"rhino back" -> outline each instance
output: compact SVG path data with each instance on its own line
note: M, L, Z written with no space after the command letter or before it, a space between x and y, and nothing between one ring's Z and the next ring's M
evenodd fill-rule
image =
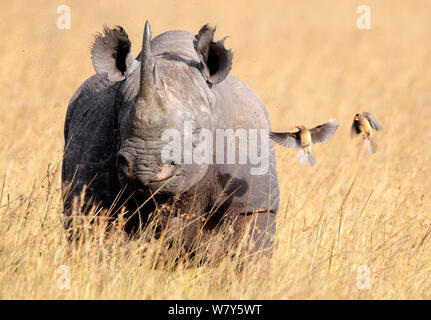
M151 49L154 56L166 54L176 54L181 56L187 58L194 60L198 63L199 59L196 50L194 49L193 42L195 35L191 32L179 30L174 30L172 31L165 32L155 37L151 42Z

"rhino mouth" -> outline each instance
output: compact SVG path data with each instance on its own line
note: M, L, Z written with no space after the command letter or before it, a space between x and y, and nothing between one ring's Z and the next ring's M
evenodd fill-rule
M177 167L173 164L162 164L159 169L159 170L147 183L161 182L167 180L172 177L173 177L176 171Z
M143 166L135 167L133 159L128 153L120 153L117 157L117 163L118 177L122 185L127 185L131 188L136 189L140 189L145 186L155 183L158 183L166 181L172 178L176 175L178 167L173 163L152 164L151 166Z

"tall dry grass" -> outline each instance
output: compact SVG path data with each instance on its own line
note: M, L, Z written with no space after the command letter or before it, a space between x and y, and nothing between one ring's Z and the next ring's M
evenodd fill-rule
M372 11L372 30L360 31L356 27L358 1L211 1L207 2L147 1L66 1L2 2L0 6L0 80L0 299L65 298L97 299L104 298L158 299L173 298L241 299L378 298L400 299L431 298L431 197L431 147L431 71L430 21L431 5L428 1L368 1ZM133 53L137 55L145 19L150 19L154 35L173 28L194 31L207 22L217 25L217 36L231 35L226 44L234 50L233 74L245 81L257 92L267 107L275 130L285 130L301 123L310 127L336 116L342 126L329 142L314 149L318 162L315 168L300 168L295 161L295 151L277 147L277 166L281 190L281 207L278 215L276 241L269 267L263 262L246 266L238 273L236 260L228 259L198 267L181 265L174 270L160 262L172 261L162 241L148 243L142 240L126 241L118 234L109 239L97 233L91 240L71 246L67 243L62 225L60 175L63 142L62 131L67 103L75 89L93 73L89 52L92 35L104 25L123 25L133 42ZM349 128L353 114L359 111L371 111L385 127L377 136L380 151L372 156L363 153L360 142L349 139ZM63 31L56 28L56 9L59 4L68 4L72 11L72 29ZM71 269L71 286L69 290L57 289L58 269L63 264ZM371 279L370 290L358 290L358 268L361 264L369 267Z

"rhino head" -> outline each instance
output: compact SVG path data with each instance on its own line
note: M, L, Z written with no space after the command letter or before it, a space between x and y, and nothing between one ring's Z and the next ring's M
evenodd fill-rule
M193 143L191 147L192 151L199 146L201 128L214 131L217 127L219 110L217 110L218 96L212 91L212 86L224 80L231 69L232 53L224 47L224 39L216 42L213 39L215 29L203 26L197 35L190 35L190 43L185 46L181 52L175 49L176 38L167 41L173 45L153 52L150 26L147 20L143 35L142 50L139 56L135 59L130 56L130 42L127 35L121 27L114 29L105 29L105 34L97 36L92 50L93 64L97 73L107 73L108 79L114 82L122 81L116 104L115 124L118 142L117 153L117 169L120 183L136 192L144 192L148 190L161 193L174 194L185 192L204 178L208 171L210 164L185 163L186 150L175 160L162 158L163 151L170 142L163 138L166 132L174 131L179 133L181 141L187 141L184 124L189 123ZM183 46L184 38L178 42L178 47Z

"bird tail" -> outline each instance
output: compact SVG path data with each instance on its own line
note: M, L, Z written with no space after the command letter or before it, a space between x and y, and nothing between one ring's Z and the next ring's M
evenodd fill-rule
M312 150L306 151L303 149L302 149L298 152L297 156L297 160L301 165L308 166L312 166L316 164L316 161L313 153Z
M376 152L377 150L377 144L374 138L370 134L364 141L364 146L368 151L368 152L372 154Z

